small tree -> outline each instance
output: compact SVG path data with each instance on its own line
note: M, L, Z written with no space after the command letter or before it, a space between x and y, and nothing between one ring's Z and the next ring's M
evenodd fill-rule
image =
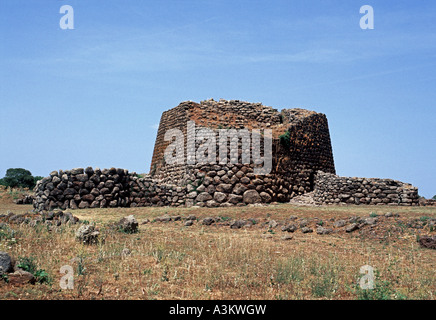
M435 200L436 200L436 195L434 195L432 199Z
M30 189L34 187L35 185L35 180L30 171L27 170L22 168L11 168L6 171L6 175L2 180L2 184L8 187L15 188L15 187L30 188Z

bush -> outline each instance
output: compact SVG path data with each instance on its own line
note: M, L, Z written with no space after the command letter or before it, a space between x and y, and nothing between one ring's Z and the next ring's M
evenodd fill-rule
M0 180L0 184L5 185L3 186L14 188L18 187L23 188L27 188L31 189L35 186L36 182L36 178L32 176L31 172L25 169L21 168L11 168L6 171L6 176L2 179ZM37 177L38 179L41 177Z
M356 285L355 290L356 295L358 300L404 300L408 298L399 292L396 291L393 285L390 281L386 280L379 280L380 275L378 271L375 271L375 281L373 289L361 289L359 285Z
M51 284L52 280L48 273L44 270L43 269L39 269L36 264L33 257L20 257L19 261L17 266L25 271L26 271L33 274L37 282L41 283L46 283Z
M287 131L285 133L279 136L280 144L287 149L289 149L291 144L290 139L290 133L291 132Z
M436 195L435 195L431 198L434 200L436 200Z

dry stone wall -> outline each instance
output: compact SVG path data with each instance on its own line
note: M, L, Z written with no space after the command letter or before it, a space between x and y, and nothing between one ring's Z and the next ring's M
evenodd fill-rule
M341 204L390 205L413 206L419 205L418 189L409 184L390 179L342 177L332 174L319 171L316 176L314 191L314 199L317 204Z
M68 208L73 209L120 207L155 206L184 205L185 188L164 184L158 184L148 176L140 178L134 173L129 173L128 170L116 168L106 169L100 170L89 167L85 169L80 168L64 171L53 171L50 176L44 178L38 182L35 188L35 199L33 203L34 208L39 211L44 210L50 210L57 208L64 210Z

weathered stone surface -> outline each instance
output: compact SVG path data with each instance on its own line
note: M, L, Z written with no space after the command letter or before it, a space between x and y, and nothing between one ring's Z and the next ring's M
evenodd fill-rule
M359 229L359 224L357 223L353 223L349 225L346 228L346 232L348 232L349 233Z
M210 225L214 223L215 221L215 219L211 217L206 217L208 218L204 218L202 221L202 224L205 225Z
M312 233L313 231L314 230L308 227L303 227L302 229L301 227L301 232L304 233Z
M214 195L214 200L220 203L224 202L226 200L227 196L225 193L221 192L215 192Z
M367 178L361 178L341 177L334 174L318 171L315 178L314 187L313 198L316 204L353 204L358 205L362 204L371 205L405 205L403 206L419 205L418 189L409 184L389 179Z
M301 220L299 226L300 224L300 228L306 227L308 225L308 221L306 219L302 219L304 220Z
M8 281L10 285L15 286L23 285L28 284L33 284L37 281L36 280L33 274L29 272L19 269L14 272L9 274L8 275Z
M12 260L10 256L5 252L0 252L0 275L6 273L7 273L12 270Z
M345 226L346 225L346 221L344 220L337 220L339 221L335 221L333 224L334 227L336 228L340 228Z
M431 249L436 249L436 236L428 237L430 236L422 236L424 237L420 237L418 241L421 247Z
M197 217L194 215L189 215L187 218L187 220L197 220Z
M271 229L275 228L279 225L278 224L275 220L270 220L268 224L268 227Z
M71 170L71 174L74 175L83 174L84 170L83 168L75 168Z
M259 194L263 203L270 203L272 199L272 197L266 192L260 192L260 194Z
M192 226L194 224L194 220L188 220L183 224L186 226Z
M84 209L89 208L90 204L86 201L81 201L78 207L80 209Z
M239 229L245 226L248 223L244 220L237 220L233 221L230 225L230 228L235 229Z
M164 215L156 218L155 221L160 222L168 222L172 220L171 216L170 216L167 214Z
M164 113L161 119L149 174L142 176L117 168L104 169L94 168L77 168L67 171L52 172L50 176L38 181L33 202L34 208L39 211L60 208L84 209L89 208L161 206L178 207L218 207L235 206L265 203L287 202L293 198L313 192L312 201L324 204L355 204L378 205L385 204L417 205L417 188L394 180L337 177L335 171L327 119L325 115L302 109L285 109L280 111L258 103L252 103L236 100L206 100L199 103L187 101ZM220 128L266 128L276 129L279 134L286 133L279 139L273 139L274 158L277 162L269 173L265 174L257 172L258 166L253 163L240 163L241 155L231 151L215 164L203 163L173 164L167 163L164 158L167 143L164 138L164 132L176 127L183 131L195 130L189 133L199 134L209 127L208 134L219 138ZM189 163L192 158L192 153L200 145L198 141L195 145L185 144ZM237 141L239 152L244 146L244 139L229 138L230 144ZM194 125L188 127L189 120L193 120Z
M76 240L84 244L95 244L98 242L98 238L100 233L93 225L82 225L76 232Z
M325 228L321 226L318 226L316 230L316 233L322 235L326 235L332 233L333 230L330 228Z
M369 217L371 218L366 218L364 219L364 223L368 225L375 225L377 223L378 219L377 218Z
M287 232L294 232L298 229L296 225L292 224L288 224L290 225L286 225L282 227L282 231Z
M212 197L209 193L205 192L200 193L197 197L196 200L196 201L200 202L204 202L212 199Z
M133 215L128 215L130 216L124 217L119 221L117 225L119 229L120 230L127 233L134 233L138 232L138 225L139 225L137 221Z
M256 190L246 190L243 195L243 199L244 203L249 204L261 203L261 198L259 194Z

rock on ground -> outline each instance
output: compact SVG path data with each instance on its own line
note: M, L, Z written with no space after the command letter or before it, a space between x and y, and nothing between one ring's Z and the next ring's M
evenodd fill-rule
M94 226L92 225L82 225L76 232L76 239L80 242L84 243L85 244L96 244L98 241L98 239L100 232L96 230Z
M33 285L36 281L36 280L33 274L29 272L19 269L14 272L15 273L8 274L8 280L9 284L16 286L17 285L24 285L29 283Z
M420 246L424 248L435 249L436 249L436 236L428 237L430 236L423 236L425 237L421 237L418 242L419 242Z
M138 223L134 216L133 215L129 215L131 216L124 217L119 221L117 225L120 230L127 233L134 233L138 231Z
M215 219L210 217L206 217L208 218L203 219L202 224L205 225L210 225L215 222Z
M7 273L13 269L11 256L5 252L0 252L0 275L6 273Z

